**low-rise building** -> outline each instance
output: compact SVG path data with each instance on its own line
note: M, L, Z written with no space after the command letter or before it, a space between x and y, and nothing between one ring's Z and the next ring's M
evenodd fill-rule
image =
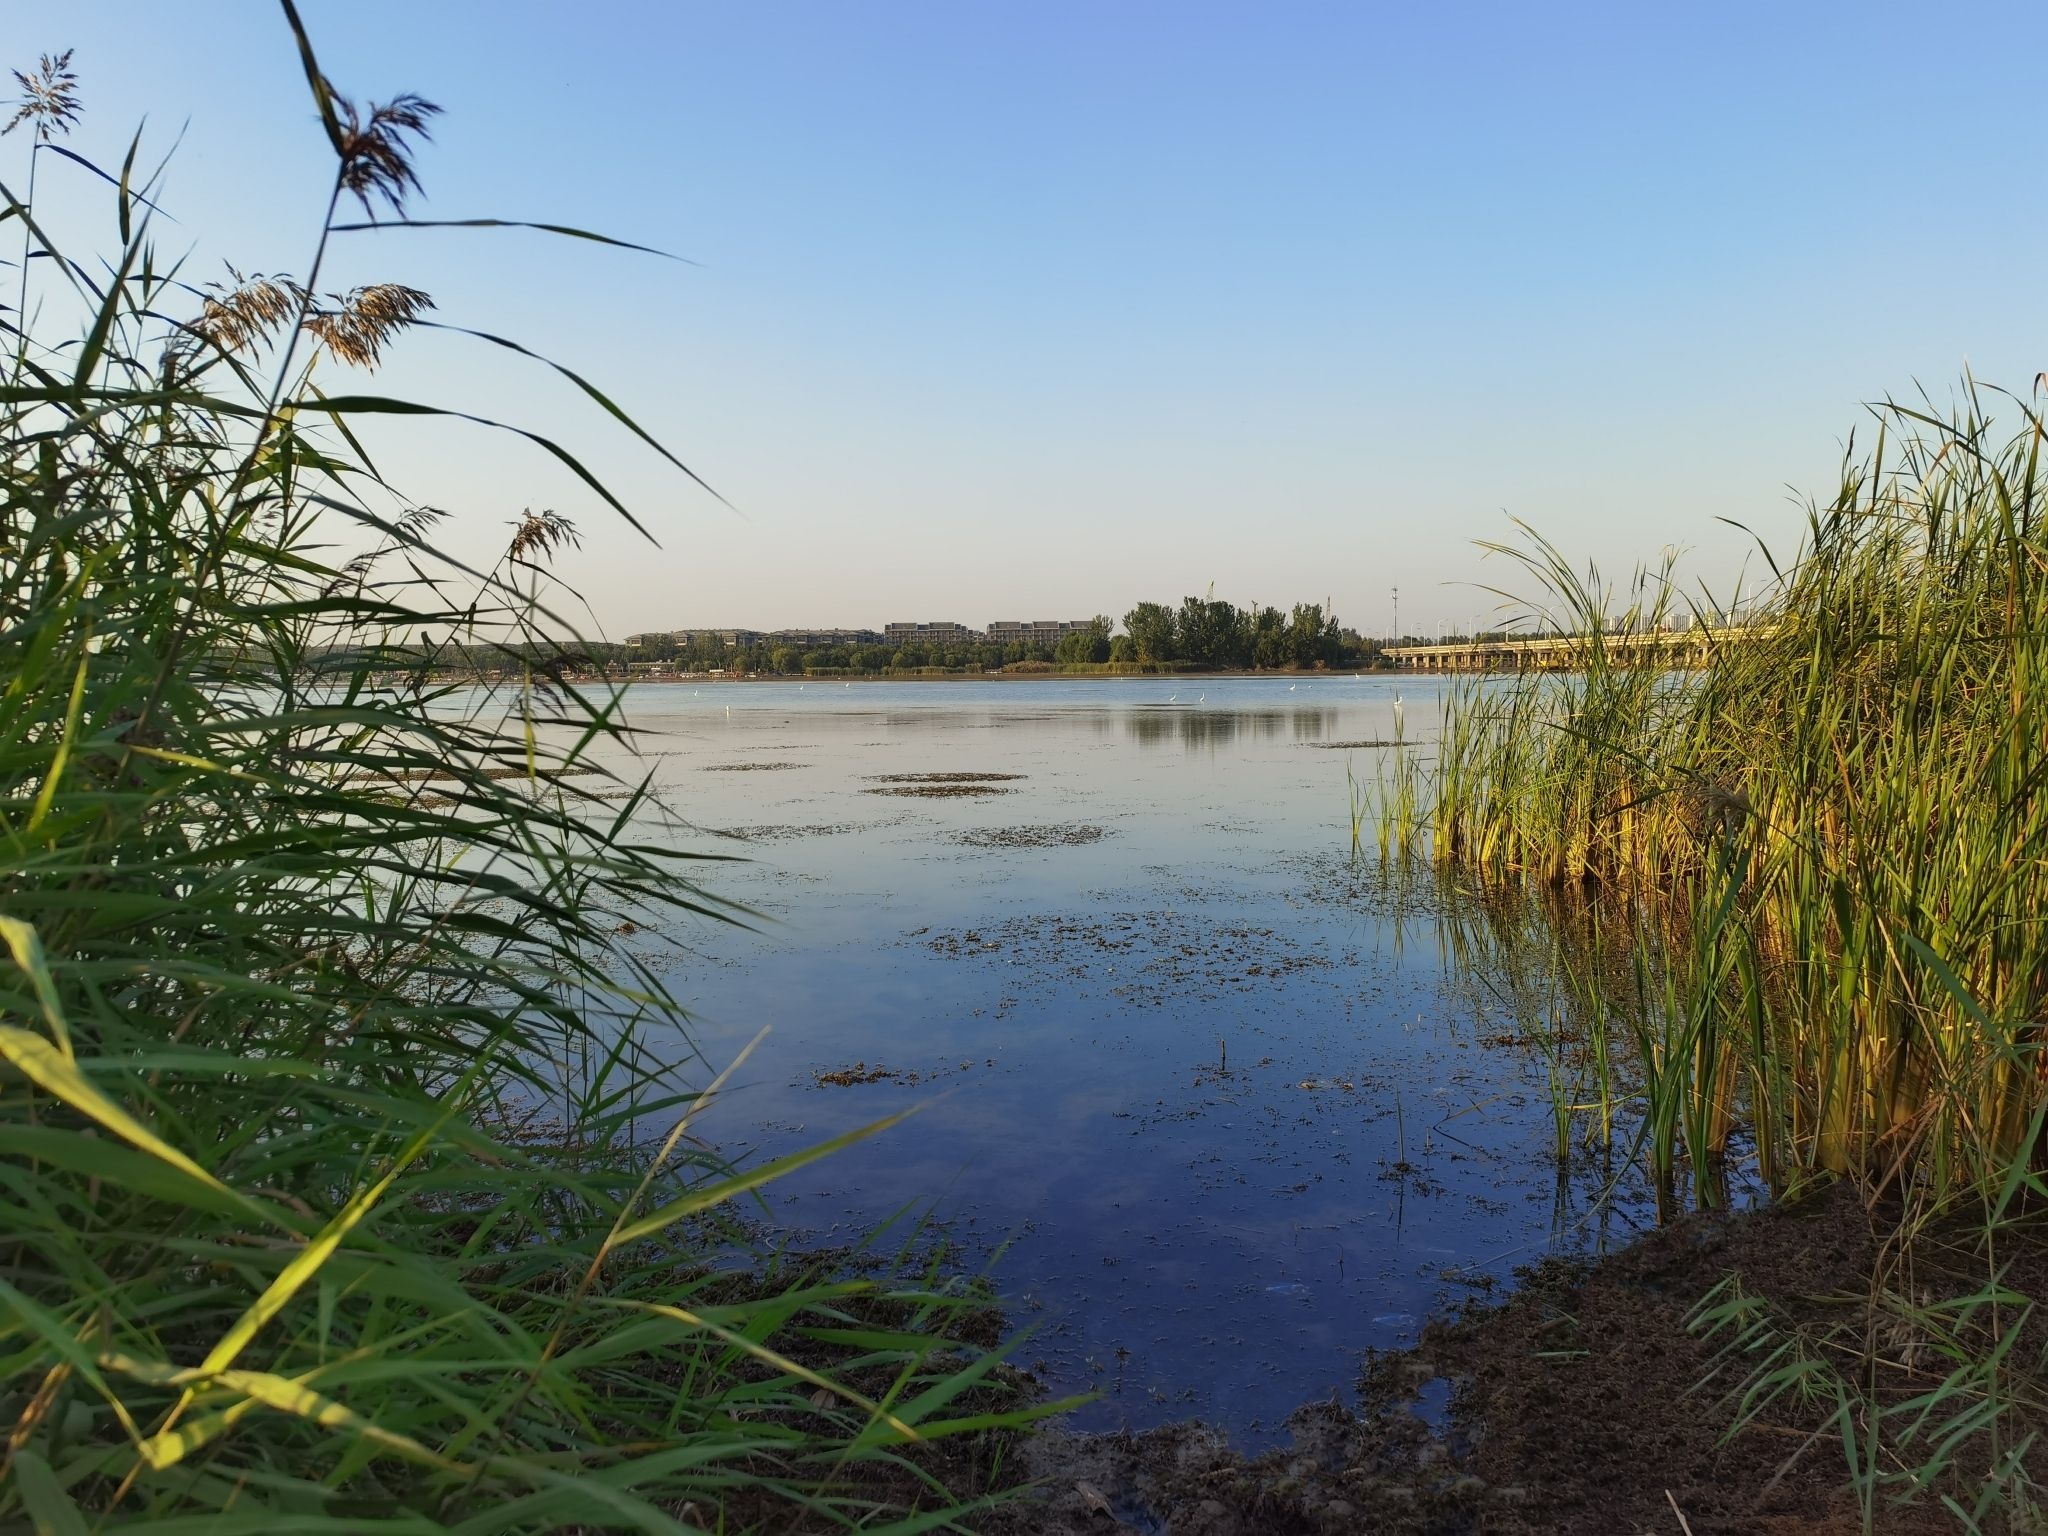
M987 633L989 643L1004 645L1026 644L1049 649L1055 647L1064 635L1076 630L1087 630L1094 620L1060 621L998 621L990 621Z
M930 621L926 622L898 622L885 625L884 630L885 643L899 646L907 644L930 645L955 645L976 643L984 637L959 623L948 621Z
M742 628L700 629L675 630L668 636L679 649L694 643L715 642L731 650L747 649L761 645L786 646L810 649L883 643L881 632L868 629L785 629L762 631ZM636 648L653 636L633 636L626 643Z
M806 649L836 648L885 643L883 635L872 629L834 629L825 630L788 629L771 632L765 637L765 643L778 646L791 646Z

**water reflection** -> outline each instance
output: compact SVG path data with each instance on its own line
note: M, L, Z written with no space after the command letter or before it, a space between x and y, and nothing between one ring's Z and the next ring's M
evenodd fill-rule
M968 1262L985 1256L1014 1316L1034 1329L1024 1360L1053 1391L1105 1389L1081 1422L1106 1429L1200 1414L1250 1439L1305 1401L1349 1389L1362 1351L1410 1342L1423 1318L1558 1244L1597 1242L1608 1174L1577 1135L1561 1182L1553 1155L1552 1078L1540 1037L1501 1015L1545 1006L1547 957L1535 919L1474 911L1424 863L1409 871L1350 860L1346 766L1371 773L1384 754L1299 750L1392 738L1399 679L1318 680L1311 705L1272 679L1202 680L1176 703L1177 680L1120 681L636 691L629 705L663 785L698 826L748 831L747 863L719 866L710 883L762 916L749 930L699 925L662 964L693 1011L672 1059L726 1063L767 1023L776 1030L701 1131L732 1157L769 1157L811 1146L913 1105L923 1114L777 1182L768 1213L793 1246L833 1246L933 1196ZM887 775L1012 773L989 794L879 799L864 793ZM1492 972L1507 995L1479 994L1458 980L1466 964ZM1434 726L1413 696L1405 714L1411 740ZM731 845L678 833L678 847L730 853ZM780 772L701 770L787 760Z
M1523 1051L1543 1065L1559 1165L1568 1168L1578 1153L1596 1154L1606 1173L1599 1190L1648 1189L1656 1211L1667 1216L1688 1203L1721 1208L1755 1203L1767 1193L1754 1161L1755 1137L1736 1112L1734 1064L1695 1035L1701 969L1689 947L1681 904L1564 887L1467 888L1437 873L1450 895L1434 904L1432 919L1450 992L1463 999L1481 1043ZM1681 1095L1689 1108L1678 1124L1652 1122L1651 1105ZM1595 1200L1588 1213L1604 1224L1615 1202ZM1694 1063L1709 1085L1684 1075Z
M1335 732L1338 710L1315 708L1277 709L1218 709L1203 707L1162 705L1135 709L1124 715L1127 734L1141 746L1155 746L1177 742L1185 747L1218 746L1242 739L1307 741L1325 739Z

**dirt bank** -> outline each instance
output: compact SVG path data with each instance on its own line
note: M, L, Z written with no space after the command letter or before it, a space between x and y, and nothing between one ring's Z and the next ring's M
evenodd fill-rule
M1950 1367L1938 1352L1874 1330L1887 1311L1871 1304L1874 1273L1892 1273L1878 1236L1890 1228L1843 1188L1796 1205L1744 1216L1694 1216L1590 1267L1548 1262L1530 1271L1509 1301L1431 1324L1416 1349L1369 1361L1355 1403L1310 1405L1292 1418L1293 1446L1246 1459L1203 1425L1176 1425L1134 1436L1038 1435L1021 1450L1041 1489L982 1528L1002 1536L1107 1536L1122 1530L1169 1536L1283 1536L1299 1532L1535 1533L1539 1532L1852 1533L1864 1528L1845 1471L1840 1438L1820 1407L1787 1396L1732 1436L1727 1391L1742 1373L1727 1371L1704 1390L1719 1347L1686 1327L1699 1300L1731 1271L1798 1327L1840 1326L1883 1340L1879 1398L1896 1402L1934 1387ZM1916 1297L1938 1301L1983 1284L1982 1263L1939 1241L1919 1248L1911 1280ZM1879 1504L1873 1529L1891 1533L1958 1530L1957 1522L1928 1497L1910 1508ZM2018 1289L2042 1295L2047 1250L2036 1235L2022 1237L2001 1254ZM1970 1499L1981 1479L1982 1453L1970 1444L1942 1490Z

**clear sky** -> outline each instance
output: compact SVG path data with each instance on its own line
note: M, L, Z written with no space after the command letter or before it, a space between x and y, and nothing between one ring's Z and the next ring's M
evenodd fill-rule
M661 540L647 546L539 453L474 430L402 428L379 439L387 470L458 517L452 544L493 547L521 506L554 506L589 535L568 567L611 635L652 627L1072 617L1206 590L1246 603L1332 598L1346 622L1380 633L1397 583L1406 630L1461 627L1494 607L1473 585L1505 576L1472 548L1519 517L1618 574L1674 544L1719 588L1743 559L1732 516L1790 543L1798 523L1790 489L1824 491L1863 401L1923 384L1946 397L1961 369L2019 388L2048 364L2046 4L1400 5L1108 0L1001 3L300 0L330 77L360 99L415 89L448 109L422 165L424 217L492 215L582 224L689 256L695 267L513 232L350 235L326 285L391 279L428 289L446 320L516 336L600 381L738 508L697 493L542 373L452 337L411 340L381 386L551 430L599 464ZM116 163L137 120L163 145L185 127L165 201L201 270L304 271L330 164L282 20L266 0L13 0L4 63L74 46L87 115L73 147ZM0 140L10 182L27 146Z

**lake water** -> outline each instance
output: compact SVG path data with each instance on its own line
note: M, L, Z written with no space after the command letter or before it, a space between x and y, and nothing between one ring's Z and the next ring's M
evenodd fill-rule
M768 1156L809 1145L913 1103L922 1114L768 1189L774 1219L797 1245L845 1243L898 1211L929 1209L969 1266L985 1266L1028 1338L1016 1357L1056 1391L1100 1390L1082 1425L1114 1428L1200 1414L1255 1442L1302 1402L1349 1391L1364 1351L1407 1344L1430 1310L1472 1296L1556 1246L1623 1240L1643 1218L1633 1198L1594 1207L1600 1170L1558 1174L1542 1055L1511 1043L1513 1022L1445 962L1437 883L1395 880L1352 854L1347 773L1374 774L1394 733L1397 690L1411 742L1435 732L1435 685L1412 678L637 685L628 701L663 800L700 830L674 833L686 846L751 860L708 869L707 885L760 914L751 931L703 922L658 963L691 1010L690 1040L715 1067L766 1025L773 1031L699 1129L727 1155ZM1014 775L945 789L903 775Z

